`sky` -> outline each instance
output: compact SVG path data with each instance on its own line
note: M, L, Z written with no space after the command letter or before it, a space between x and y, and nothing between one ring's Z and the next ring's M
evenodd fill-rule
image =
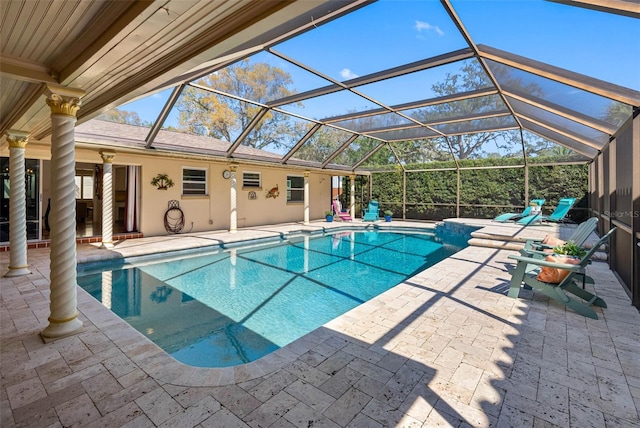
M640 20L541 0L451 0L452 5L475 43L489 46L632 89L640 92ZM276 51L301 62L332 79L342 81L463 48L468 46L438 0L382 0L273 47ZM424 71L404 78L405 83L384 85L380 83L359 88L365 94L377 97L388 105L435 96L431 90L432 84L442 80L447 72L455 72L458 65ZM364 100L345 94L307 102L304 109L293 106L284 106L293 112L317 119L373 106ZM298 93L329 83L267 53L262 53L255 59L279 66L292 75ZM165 91L121 107L122 110L137 111L143 120L154 121L169 93ZM176 121L173 114L169 122Z

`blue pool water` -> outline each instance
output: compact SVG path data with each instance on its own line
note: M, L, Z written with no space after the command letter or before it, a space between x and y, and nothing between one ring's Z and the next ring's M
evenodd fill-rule
M454 253L466 244L451 245L424 233L413 234L369 231L357 231L314 237L298 237L283 243L212 250L175 256L170 259L151 258L116 267L109 265L79 265L78 283L97 299L177 359L189 365L205 367L226 367L253 361L287 344Z

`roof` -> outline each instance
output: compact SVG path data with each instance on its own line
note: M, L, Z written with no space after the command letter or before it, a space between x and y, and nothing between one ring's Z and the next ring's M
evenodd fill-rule
M147 149L145 139L150 129L140 126L110 122L98 119L94 119L77 126L75 132L76 142L104 145L115 147L124 147L141 150ZM155 139L154 148L167 152L197 153L209 156L224 156L230 145L228 142L206 136L192 135L161 129ZM272 161L279 159L279 155L262 150L242 146L238 151L238 155L243 155L258 160Z

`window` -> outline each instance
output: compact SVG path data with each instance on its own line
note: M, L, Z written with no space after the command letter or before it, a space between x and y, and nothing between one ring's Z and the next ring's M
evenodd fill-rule
M76 175L74 179L75 181L75 199L93 199L93 193L94 181L93 176L89 175Z
M182 195L207 195L207 170L198 168L183 168L182 173Z
M304 202L304 177L298 176L287 176L287 202Z
M261 188L261 177L260 173L252 172L243 172L243 187L260 188Z

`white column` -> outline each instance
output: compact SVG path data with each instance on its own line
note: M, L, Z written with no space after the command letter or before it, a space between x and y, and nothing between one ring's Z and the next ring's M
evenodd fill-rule
M354 220L355 218L355 175L351 175L350 178L350 215Z
M112 305L112 286L113 288L112 279L112 271L108 270L102 272L101 277L101 297L102 297L101 301L103 305L109 309L111 309Z
M7 277L15 277L32 273L28 270L27 253L26 201L25 178L25 148L28 141L28 133L19 131L9 131L7 134L7 140L9 145L10 161L10 220L9 224L10 246L10 258L9 271L4 275Z
M113 163L113 159L115 156L115 152L107 151L101 151L100 154L103 161L103 173L102 196L102 241L101 248L113 248Z
M355 241L356 239L355 232L350 232L350 260L354 260L355 258Z
M42 338L47 341L71 335L83 330L83 323L78 319L77 302L76 250L75 181L75 165L74 128L76 121L76 114L80 106L80 99L84 92L63 87L48 86L45 92L51 112L51 169L52 173L51 188L51 216L54 220L51 225L50 270L50 309L49 324L41 334Z
M303 263L303 270L305 274L309 272L309 245L310 243L309 236L305 235L304 237L303 235L304 256Z
M236 266L237 264L237 249L230 249L229 254L230 252L230 282L229 280L230 288L231 290L235 290L236 286L237 278Z
M236 177L237 165L230 165L229 169L231 173L230 182L231 180L230 195L230 225L229 232L233 233L237 232L237 182Z
M305 170L304 175L304 224L308 226L310 219L310 203L309 180L309 172Z

